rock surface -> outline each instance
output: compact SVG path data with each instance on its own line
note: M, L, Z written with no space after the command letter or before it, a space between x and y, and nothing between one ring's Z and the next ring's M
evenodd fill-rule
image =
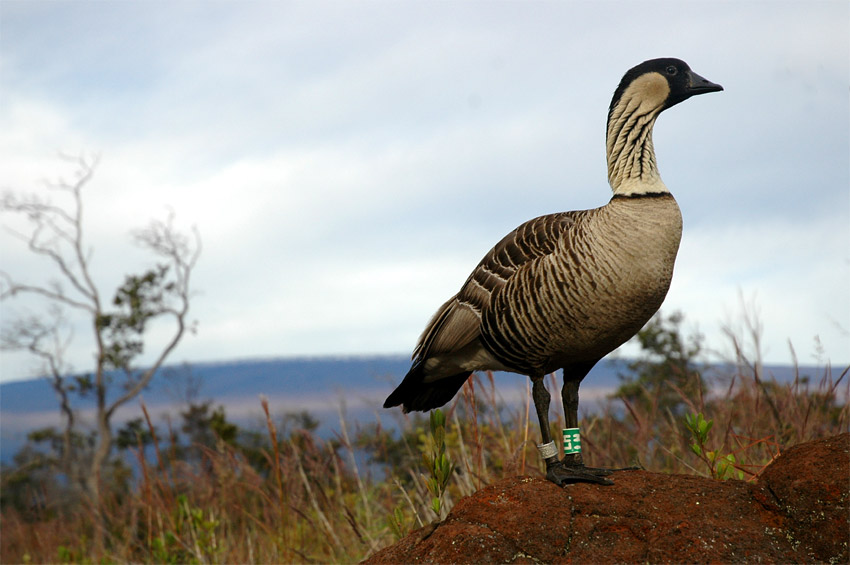
M578 484L561 488L540 478L526 476L503 479L459 501L442 524L417 530L397 543L374 554L366 563L557 563L806 562L847 563L850 534L850 433L794 446L781 454L763 473L757 484L734 480L720 481L697 477L634 471L617 472L612 487Z

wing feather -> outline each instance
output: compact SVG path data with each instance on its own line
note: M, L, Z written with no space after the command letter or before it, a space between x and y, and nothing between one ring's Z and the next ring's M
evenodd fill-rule
M508 234L487 253L472 272L458 293L440 307L423 332L413 354L414 359L422 360L430 356L456 352L466 347L480 336L482 315L491 305L493 298L524 265L554 252L563 233L575 225L578 212L567 212L538 217L523 224Z

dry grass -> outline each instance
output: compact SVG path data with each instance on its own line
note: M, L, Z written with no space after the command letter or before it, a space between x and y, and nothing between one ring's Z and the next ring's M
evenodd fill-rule
M304 431L282 436L274 424L267 403L262 403L267 422L267 447L262 451L265 465L250 464L238 447L221 442L213 449L204 449L201 464L182 461L168 439L156 438L154 461L138 456L138 475L129 490L112 490L97 513L82 503L73 508L39 508L25 516L9 508L2 513L2 563L49 562L275 563L356 562L396 540L389 519L395 515L402 533L434 520L420 457L428 435L425 418L405 418L402 438L380 428L362 430L353 443L343 414L336 439L325 440ZM760 373L759 364L741 363L714 382L721 387L706 398L683 398L687 411L700 412L715 422L708 443L725 453L734 453L747 478L755 477L782 449L794 444L848 430L848 369L835 376L828 366L813 380L799 376L794 382L779 385ZM458 499L504 476L542 473L535 446L539 434L530 404L506 407L500 401L490 374L472 378L447 411L447 451L456 468L442 504L449 510ZM584 453L587 464L617 467L638 461L648 470L671 473L708 474L700 460L687 448L690 440L680 417L652 402L625 406L612 399L599 414L586 415L582 423ZM355 455L356 444L384 462L385 477L375 466L363 467ZM103 527L105 547L93 548L94 528ZM553 410L555 429L563 426L560 410Z

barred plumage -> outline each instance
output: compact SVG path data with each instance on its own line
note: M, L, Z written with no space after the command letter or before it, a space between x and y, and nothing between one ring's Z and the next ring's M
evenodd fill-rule
M529 375L534 383L534 397L544 442L548 443L548 394L542 384L542 376L563 367L565 412L569 403L568 423L575 427L578 384L597 361L634 335L659 308L669 287L682 230L680 210L658 174L652 142L652 128L660 112L691 96L723 89L692 72L684 62L674 59L656 59L637 66L624 75L609 108L606 142L609 180L615 196L601 208L540 216L517 227L486 254L456 295L441 306L424 331L414 351L414 363L409 373L385 402L384 407L402 405L405 411L433 409L451 400L473 370L504 370ZM606 481L578 470L578 465L568 464L572 474L563 472L564 465L547 459L549 478L559 483L569 480Z

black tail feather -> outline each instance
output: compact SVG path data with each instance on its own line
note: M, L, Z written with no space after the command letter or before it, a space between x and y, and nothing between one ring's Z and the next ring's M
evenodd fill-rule
M397 388L392 392L383 405L386 408L402 405L404 412L417 411L427 411L442 406L451 400L457 393L471 374L471 372L463 372L428 383L424 382L423 364L421 361L415 363Z

